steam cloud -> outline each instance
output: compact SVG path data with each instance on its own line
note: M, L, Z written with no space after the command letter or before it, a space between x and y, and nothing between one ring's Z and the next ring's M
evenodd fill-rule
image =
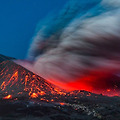
M33 40L29 50L27 59L33 61L31 62L19 60L16 62L46 79L52 82L65 83L76 80L86 75L92 71L105 72L111 72L115 71L115 72L120 70L120 4L119 0L88 0L90 1L84 0L70 0L65 7L60 13L60 14L54 17L49 18L40 23L38 27L35 35L32 40Z

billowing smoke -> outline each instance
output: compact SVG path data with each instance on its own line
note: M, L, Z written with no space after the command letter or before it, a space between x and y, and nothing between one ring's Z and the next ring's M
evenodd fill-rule
M72 81L77 80L89 74L94 71L103 73L107 72L113 72L117 73L120 69L120 4L119 0L70 0L62 11L56 16L52 18L48 17L44 22L41 22L37 28L37 31L34 37L29 50L27 59L33 62L24 61L26 62L20 60L16 62L46 79L52 82L55 82L59 84L65 84Z

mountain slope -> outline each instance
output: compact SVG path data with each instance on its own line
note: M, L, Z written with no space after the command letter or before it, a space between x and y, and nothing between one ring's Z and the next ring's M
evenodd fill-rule
M2 62L7 60L16 59L14 58L5 56L1 54L0 55L0 62Z
M0 61L2 61L0 64L0 120L5 120L3 119L10 120L16 120L16 116L18 120L27 120L25 119L34 120L69 120L101 120L118 120L120 117L120 97L109 97L101 95L94 94L86 91L78 91L80 90L73 91L69 91L69 92L59 88L40 77L20 66L11 61L12 58L1 55L0 56Z

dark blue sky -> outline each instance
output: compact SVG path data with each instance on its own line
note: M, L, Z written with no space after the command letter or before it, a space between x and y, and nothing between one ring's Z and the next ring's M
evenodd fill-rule
M64 5L68 0L0 0L0 54L4 54L5 55L22 59L26 56L30 41L34 33L37 23L48 14L53 11L54 11L57 13Z

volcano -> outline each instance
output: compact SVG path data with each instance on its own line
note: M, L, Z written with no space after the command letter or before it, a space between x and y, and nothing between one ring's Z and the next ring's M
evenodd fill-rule
M55 119L62 120L96 120L100 119L109 120L113 120L120 118L120 98L114 94L114 97L106 96L102 94L95 94L88 91L81 90L67 91L52 84L43 78L33 73L19 65L18 65L11 60L15 59L16 58L7 57L3 55L0 55L0 118L1 120L5 119L16 120L16 118L22 120L20 119L26 120L24 119L35 120L57 120ZM108 94L111 90L107 90Z

